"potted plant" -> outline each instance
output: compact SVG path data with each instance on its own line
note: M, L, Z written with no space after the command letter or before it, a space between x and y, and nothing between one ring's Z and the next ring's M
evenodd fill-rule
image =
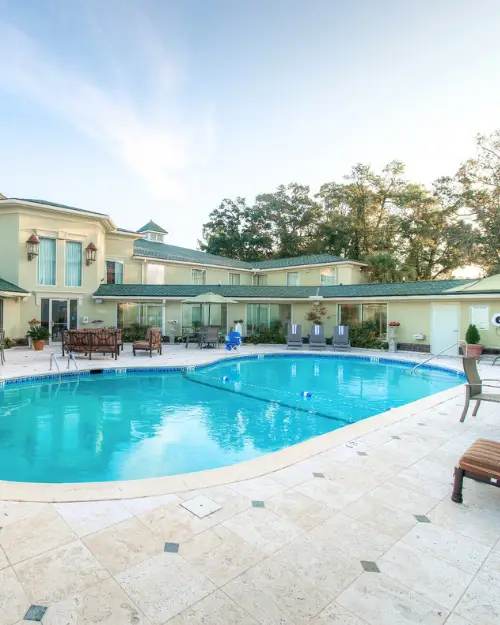
M36 351L43 350L46 340L48 340L50 336L50 333L48 329L40 324L30 323L30 327L27 334L30 339L33 346Z
M484 348L484 344L480 344L480 334L475 324L470 324L466 332L465 339L467 344L466 351L466 356L475 358L479 359L481 355Z

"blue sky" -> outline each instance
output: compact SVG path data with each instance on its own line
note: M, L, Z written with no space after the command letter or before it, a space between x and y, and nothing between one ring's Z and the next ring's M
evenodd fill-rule
M40 198L109 213L121 227L136 229L151 217L169 231L168 242L194 247L209 213L225 197L243 196L252 200L256 193L273 191L278 184L294 181L310 185L315 192L323 182L341 179L357 161L379 167L396 157L406 162L408 178L428 183L441 174L453 174L461 161L473 154L475 133L487 133L499 126L500 1L493 0L215 0L0 0L0 140L0 191L8 196Z

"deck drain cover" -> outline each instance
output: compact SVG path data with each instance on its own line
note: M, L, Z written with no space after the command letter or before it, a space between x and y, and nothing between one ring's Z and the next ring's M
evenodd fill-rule
M203 495L201 495L192 499L182 502L180 505L200 518L207 516L221 509L221 507L218 503Z

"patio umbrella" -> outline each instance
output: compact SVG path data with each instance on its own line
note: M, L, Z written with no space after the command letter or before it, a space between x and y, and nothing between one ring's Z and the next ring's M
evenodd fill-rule
M214 293L212 292L207 292L199 295L195 297L186 299L182 301L182 303L191 304L197 304L201 307L204 303L208 305L208 325L210 325L210 312L212 304L236 304L236 301Z

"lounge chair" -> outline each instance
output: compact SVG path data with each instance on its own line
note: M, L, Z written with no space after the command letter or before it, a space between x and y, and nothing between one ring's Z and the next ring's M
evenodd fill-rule
M343 325L339 325L334 328L332 343L334 349L335 348L350 349L349 330L349 326Z
M323 325L312 325L309 338L309 345L312 350L314 348L319 349L326 349L326 340L324 334L324 329Z
M454 485L451 500L458 503L463 503L463 498L462 494L464 477L487 483L496 486L500 486L500 442L487 439L478 439L461 457L458 464L455 468L454 479Z
M287 347L290 348L302 348L303 345L302 340L301 329L301 325L297 324L288 324L287 341Z
M157 350L158 354L162 355L162 341L161 330L158 328L148 328L146 334L146 339L142 341L137 341L133 343L133 354L135 357L137 349L138 350L150 351L150 357L152 357L153 350Z
M239 351L239 347L241 343L241 333L232 331L229 335L228 339L225 342L225 347L227 351Z
M475 401L476 403L471 416L476 416L478 410L480 405L481 401L500 403L500 393L483 393L483 386L488 387L495 388L500 391L499 380L489 379L481 380L477 368L477 360L471 357L463 358L463 367L467 379L466 390L466 396L464 409L460 418L460 422L464 421L471 401ZM496 386L494 385L483 384L483 382L496 382Z
M210 326L206 327L202 333L202 338L200 343L200 347L206 346L207 348L211 346L215 348L219 348L219 328Z

